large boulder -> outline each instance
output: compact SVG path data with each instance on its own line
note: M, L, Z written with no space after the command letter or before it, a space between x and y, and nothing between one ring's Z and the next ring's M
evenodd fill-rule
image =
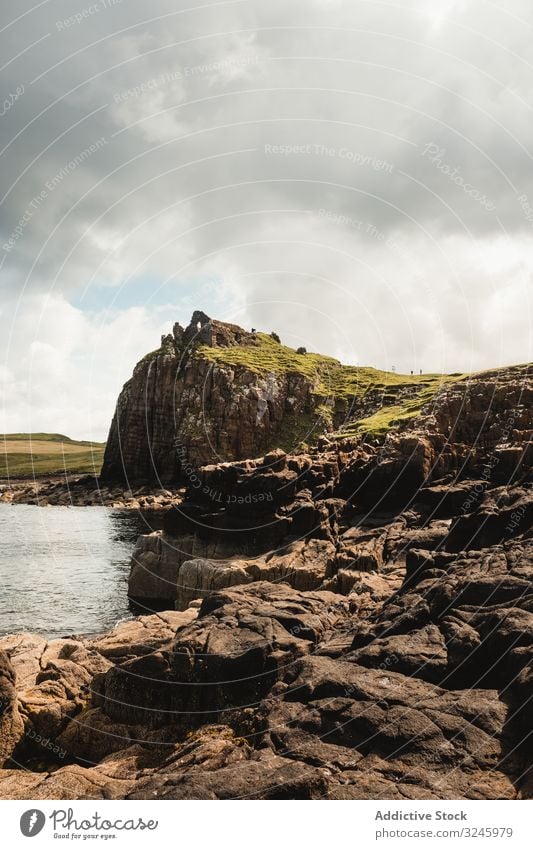
M9 759L19 744L24 734L24 723L19 710L15 685L16 679L16 673L10 660L5 651L0 650L0 768L2 768Z

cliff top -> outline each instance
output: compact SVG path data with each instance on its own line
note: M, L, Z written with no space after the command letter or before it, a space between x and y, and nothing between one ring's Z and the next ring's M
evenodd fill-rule
M467 376L462 374L447 375L437 374L407 375L384 371L368 366L353 366L344 364L332 357L300 349L296 350L283 344L276 333L269 334L255 330L247 331L236 325L214 320L201 311L195 311L188 327L184 329L178 324L174 325L173 334L162 338L162 348L147 356L154 357L166 350L171 354L175 348L182 356L184 351L220 366L241 367L260 375L274 374L278 375L289 374L301 375L311 383L318 403L323 402L326 416L341 408L346 408L365 397L370 391L380 396L380 411L343 427L343 435L356 435L362 432L378 435L386 432L392 426L415 417L445 383L462 379Z
M441 400L456 398L458 415L469 410L471 400L479 395L490 406L492 389L520 381L524 367L512 367L480 375L400 374L365 366L345 365L332 357L283 345L276 333L269 334L212 319L203 312L195 312L187 328L175 323L172 334L163 336L160 348L143 358L120 395L111 428L102 475L106 480L126 477L135 480L178 480L182 474L183 456L178 456L176 445L197 467L221 460L241 460L262 456L274 447L291 452L304 450L325 435L381 443L388 433L405 429L420 417L429 427Z
M332 357L299 349L294 349L281 343L276 333L248 332L237 326L209 319L206 315L203 332L199 334L195 355L222 366L241 366L259 374L301 374L313 383L315 395L323 398L325 404L346 406L374 394L380 397L379 411L357 418L344 425L339 436L356 436L364 433L370 436L382 436L392 428L405 423L419 415L423 407L431 402L439 390L447 385L462 381L493 378L498 379L505 375L525 376L531 368L527 364L512 366L475 373L454 373L450 374L428 373L410 375L380 370L369 366L346 365ZM203 314L195 313L192 318L194 323Z

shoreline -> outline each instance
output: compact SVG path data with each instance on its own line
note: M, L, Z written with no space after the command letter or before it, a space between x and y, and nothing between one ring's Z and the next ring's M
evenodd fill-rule
M510 372L495 385L490 377L469 385L456 384L440 395L438 405L398 432L390 432L383 446L323 444L308 454L287 454L280 448L254 460L203 466L185 491L100 487L96 478L12 484L11 503L146 504L163 530L139 537L128 582L128 597L159 601L165 606L125 621L95 637L46 640L30 633L0 638L0 799L287 799L494 800L531 798L530 756L523 743L531 732L533 621L531 614L533 495L531 480L530 394Z
M181 503L185 491L184 487L170 489L145 485L135 485L130 488L125 485L100 483L99 479L94 476L70 475L47 476L43 478L0 480L0 504L39 506L40 507L68 506L89 507L96 506L116 509L148 511L169 509Z

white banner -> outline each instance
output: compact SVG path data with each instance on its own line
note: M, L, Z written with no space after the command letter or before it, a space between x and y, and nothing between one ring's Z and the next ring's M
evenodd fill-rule
M531 833L532 802L398 802L378 801L296 802L212 802L103 801L19 802L0 802L2 818L2 845L8 849L25 846L46 847L75 844L126 847L215 847L219 849L288 849L328 849L333 846L360 849L367 847L410 847L421 849L432 847L507 847L515 849L530 849L533 845Z

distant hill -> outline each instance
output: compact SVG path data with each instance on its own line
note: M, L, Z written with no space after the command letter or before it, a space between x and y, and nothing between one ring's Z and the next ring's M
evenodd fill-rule
M88 441L78 441L61 434L33 433L0 434L0 479L32 478L66 473L75 474L99 474L105 449L105 443L95 443Z

